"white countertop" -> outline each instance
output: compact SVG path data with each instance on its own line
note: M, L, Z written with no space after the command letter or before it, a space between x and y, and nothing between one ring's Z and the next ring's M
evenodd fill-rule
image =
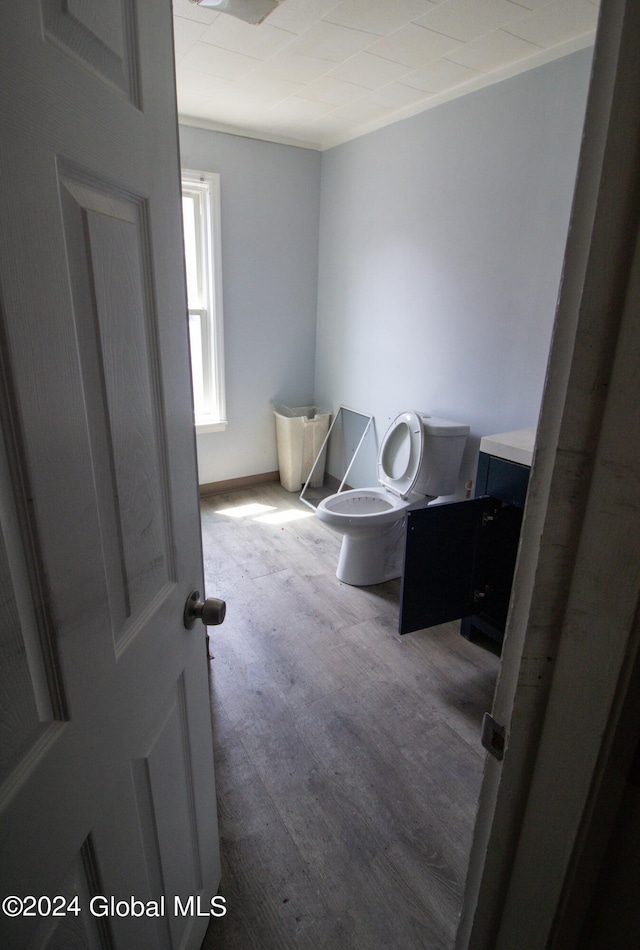
M532 463L534 446L536 437L537 426L505 433L484 436L480 443L480 451L507 460L530 466Z

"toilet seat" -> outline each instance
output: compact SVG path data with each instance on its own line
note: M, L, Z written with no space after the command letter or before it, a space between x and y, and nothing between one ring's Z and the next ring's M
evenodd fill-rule
M387 431L382 442L378 456L377 465L378 482L387 489L404 499L409 495L417 481L421 470L424 446L424 433L422 421L418 413L414 411L405 411L397 416Z

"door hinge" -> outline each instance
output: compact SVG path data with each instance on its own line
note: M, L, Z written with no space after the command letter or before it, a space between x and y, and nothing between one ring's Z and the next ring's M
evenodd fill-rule
M489 713L485 713L483 719L481 740L483 747L495 757L498 761L502 761L504 755L506 739L506 732L504 727L495 721Z

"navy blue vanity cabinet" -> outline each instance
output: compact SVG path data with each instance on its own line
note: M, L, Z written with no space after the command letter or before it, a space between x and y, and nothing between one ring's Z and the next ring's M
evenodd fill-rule
M469 639L482 634L501 644L504 634L530 471L531 466L480 452L474 498L459 502L435 504L408 513L401 595L399 630L401 634L457 619L462 619L461 632Z

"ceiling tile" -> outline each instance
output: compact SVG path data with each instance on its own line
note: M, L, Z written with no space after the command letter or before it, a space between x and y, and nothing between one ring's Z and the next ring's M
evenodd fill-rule
M229 114L235 110L236 114L243 114L246 120L272 106L275 100L264 88L261 84L245 84L213 77L183 67L177 71L179 92L177 101L182 111L184 98L205 97L220 118L225 114L225 121L228 121Z
M184 90L179 90L177 98L179 113L181 119L188 118L194 118L198 120L218 121L216 104L211 102L208 96L190 92Z
M288 120L307 121L332 110L333 106L327 103L298 96L292 96L268 109L266 114L272 119L277 118Z
M429 0L396 0L392 3L387 0L343 0L322 18L336 24L378 34L383 36L398 29L432 9L438 4Z
M202 36L208 30L208 25L201 22L179 16L175 16L173 21L174 25L174 48L177 53L183 53L188 52L191 48Z
M406 75L410 72L410 67L372 54L365 51L350 58L332 70L331 75L366 88L373 89Z
M374 91L369 95L369 100L374 103L378 103L385 106L389 106L395 109L403 108L425 99L430 95L423 90L408 86L400 82L396 82Z
M218 47L262 59L269 57L283 48L295 38L295 34L273 27L266 23L261 25L260 29L239 19L229 16L223 17L200 36L202 41Z
M289 50L298 54L327 60L331 62L340 62L368 47L375 38L373 34L357 30L346 28L322 21L313 25L290 44Z
M256 121L256 113L255 108L251 102L246 101L233 97L226 97L217 104L215 112L215 121L230 126L234 126L238 121L238 116L242 117L244 122Z
M466 42L485 35L517 19L521 19L526 11L516 3L509 0L483 0L482 4L475 0L447 0L430 11L417 21L422 26Z
M484 72L496 70L522 59L539 51L539 47L503 31L499 30L485 37L462 46L457 50L447 55L447 59L465 66Z
M389 105L384 105L379 102L374 102L368 97L353 103L349 103L337 109L332 115L347 119L355 124L375 122L393 111Z
M417 25L410 24L393 33L372 45L368 51L377 55L413 68L417 68L446 54L453 51L461 45L459 41L439 34Z
M280 28L299 34L305 31L338 5L338 0L287 0L277 7L269 16L269 23Z
M311 148L317 148L321 146L322 136L316 133L316 125L324 117L316 117L309 122L301 119L287 119L277 116L273 117L266 111L256 119L254 130L258 133L258 137L272 138L276 141L282 141L305 146Z
M439 93L479 77L480 73L474 69L442 58L421 69L412 72L402 79L405 84L433 93Z
M199 42L194 45L189 53L189 64L192 69L214 76L218 76L228 79L241 79L258 66L260 61L252 57L245 56L238 53L216 47L209 44Z
M230 80L215 79L209 75L190 68L181 62L176 68L176 74L179 100L183 92L190 95L207 96L213 100L218 100L224 95L229 94L233 91L234 85Z
M248 112L246 99L242 108L243 100L236 95L234 84L226 83L216 84L215 88L208 87L205 81L199 83L197 74L187 76L188 82L181 82L178 97L178 103L181 113L185 115L198 116L213 121L217 121L234 124L234 115L243 114L246 122L252 113L256 112L253 104Z
M305 86L299 95L304 98L309 98L328 103L334 106L339 106L353 100L361 98L366 92L365 88L341 80L331 76L325 76Z
M321 59L315 59L310 56L304 56L291 52L289 46L282 51L263 63L256 72L256 76L263 75L285 80L301 83L311 82L328 72L331 66L328 61Z
M306 88L305 84L277 78L273 76L265 75L263 71L258 70L238 82L239 87L253 90L257 90L259 95L270 100L273 103L300 92Z
M530 13L506 29L512 34L546 48L565 42L574 36L590 32L597 27L598 8L586 0L555 0L539 10Z
M350 135L359 121L339 116L334 111L322 116L318 117L308 124L309 132L315 136L318 141L324 141L341 136Z
M276 122L272 130L262 117L260 123L256 128L259 134L257 137L283 144L289 144L294 146L317 150L322 150L324 140L321 134L316 135L315 124L308 128L304 123L298 122L284 123Z

